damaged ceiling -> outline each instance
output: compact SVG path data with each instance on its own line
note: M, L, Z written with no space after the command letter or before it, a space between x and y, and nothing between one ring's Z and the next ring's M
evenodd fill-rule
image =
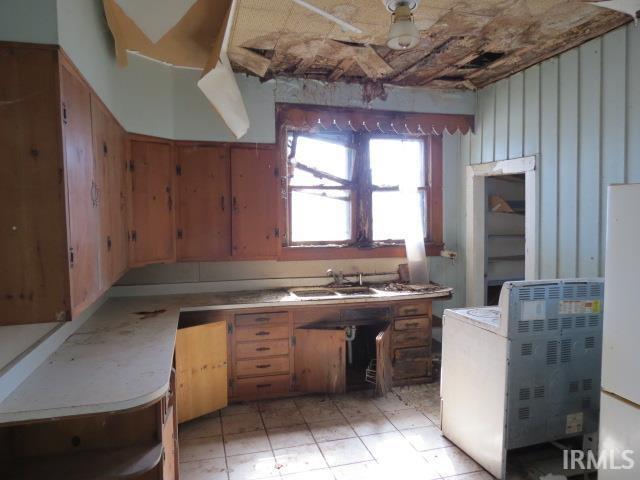
M404 51L390 50L385 44L391 17L380 0L310 0L314 5L356 26L364 33L345 32L334 23L298 5L291 0L239 0L228 53L234 69L264 78L285 77L298 77L369 84L386 84L471 89L479 88L611 30L631 20L629 16L575 0L422 0L414 15L416 26L420 30L421 40L416 48Z

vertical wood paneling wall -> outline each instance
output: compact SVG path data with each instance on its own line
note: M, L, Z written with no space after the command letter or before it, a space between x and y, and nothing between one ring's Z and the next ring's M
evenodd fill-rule
M478 104L476 133L461 137L461 165L489 162L537 154L539 188L538 269L542 278L603 275L606 219L606 191L609 184L640 182L640 29L630 24L478 91Z

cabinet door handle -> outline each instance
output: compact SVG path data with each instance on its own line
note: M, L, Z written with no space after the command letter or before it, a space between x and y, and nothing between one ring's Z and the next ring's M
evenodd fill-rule
M256 351L266 351L270 350L270 347L260 347L256 348Z
M408 308L403 310L403 313L409 315L418 313L418 309L416 308Z
M232 199L232 208L235 213L237 210L237 200L235 196L233 196Z
M256 324L257 323L265 323L270 321L270 318L268 317L259 317L255 319Z
M417 322L412 322L404 324L408 327L415 327L419 326L419 323Z
M269 383L265 384L257 384L256 387L259 388L266 388L271 387L271 384Z
M263 336L270 335L270 332L266 331L260 331L255 334L257 336Z
M265 369L271 367L271 364L260 364L255 366L257 367L255 368L261 369Z
M64 102L62 102L62 110L63 122L65 125L68 124L68 120L66 103Z

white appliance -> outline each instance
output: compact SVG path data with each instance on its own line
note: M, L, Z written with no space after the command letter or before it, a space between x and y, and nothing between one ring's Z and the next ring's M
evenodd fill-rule
M623 457L624 450L634 451L629 454L636 464L629 469L600 468L598 475L599 480L637 480L640 476L640 290L638 286L640 281L640 184L610 185L608 193L608 205L605 274L605 315L603 337L603 354L600 435L600 456L612 457L614 466L629 466Z
M441 390L441 429L445 436L497 478L506 478L507 452L513 449L591 433L597 431L601 363L603 283L602 279L570 279L562 280L506 282L501 290L499 306L445 310L443 324Z

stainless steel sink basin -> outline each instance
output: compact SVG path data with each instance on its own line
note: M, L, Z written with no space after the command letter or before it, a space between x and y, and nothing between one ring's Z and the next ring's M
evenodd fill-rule
M303 299L325 299L348 296L368 296L377 294L377 291L367 286L342 286L338 287L298 287L289 289L288 291L291 295Z
M338 295L336 292L329 288L321 287L296 287L288 290L291 295L301 298L317 299L322 298L328 298L337 297Z

